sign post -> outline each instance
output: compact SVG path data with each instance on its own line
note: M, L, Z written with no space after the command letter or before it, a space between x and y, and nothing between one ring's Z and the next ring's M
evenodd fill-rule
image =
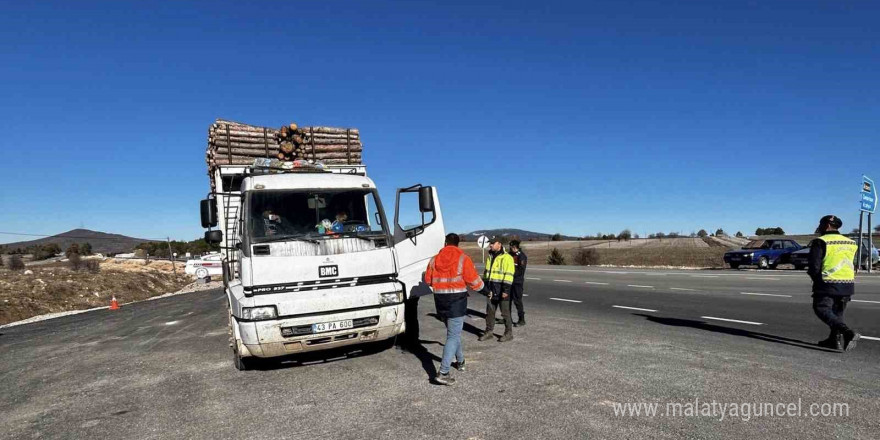
M477 242L482 251L482 256L483 264L485 264L485 251L489 244L489 240L487 236L481 235L477 240Z
M862 260L862 239L863 235L862 220L864 213L867 213L868 235L868 246L866 250L867 254L867 269L868 273L872 273L873 259L872 261L873 253L872 214L876 211L877 193L873 180L863 175L861 194L861 198L859 234L859 253L857 265L857 272L860 268Z

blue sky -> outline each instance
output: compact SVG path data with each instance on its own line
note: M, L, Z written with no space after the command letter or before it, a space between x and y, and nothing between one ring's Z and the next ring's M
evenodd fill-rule
M880 96L877 79L880 68L880 3L874 2L523 2L334 2L92 2L4 2L0 25L0 140L4 167L0 177L0 231L52 234L79 227L143 237L190 239L201 236L196 202L208 192L204 155L208 125L218 117L277 127L287 122L359 127L370 175L380 186L387 210L393 209L393 189L419 182L438 186L448 229L461 232L498 226L587 235L629 228L638 233L724 228L752 233L757 226L781 226L788 232L811 233L819 217L832 212L844 218L846 230L857 225L861 174L880 178ZM0 243L27 238L0 235Z

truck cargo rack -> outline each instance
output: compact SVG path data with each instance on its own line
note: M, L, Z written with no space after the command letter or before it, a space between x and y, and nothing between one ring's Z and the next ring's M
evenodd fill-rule
M252 176L278 174L296 174L300 173L307 174L341 174L365 176L366 173L357 169L363 165L357 166L349 166L344 165L340 166L334 166L330 168L300 167L296 168L266 167L260 167L248 166L244 167L243 177Z

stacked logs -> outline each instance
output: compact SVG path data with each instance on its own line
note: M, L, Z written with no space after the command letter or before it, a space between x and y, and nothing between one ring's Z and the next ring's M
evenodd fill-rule
M206 159L210 169L220 165L250 165L258 158L278 159L285 161L302 160L322 163L327 165L352 164L362 164L362 148L358 129L350 129L330 127L300 127L293 123L278 129L254 126L237 122L218 119L209 127L208 144Z

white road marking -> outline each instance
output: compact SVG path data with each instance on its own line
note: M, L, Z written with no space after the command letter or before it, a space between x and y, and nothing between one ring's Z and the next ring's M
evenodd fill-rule
M559 298L549 298L552 300L567 302L580 303L582 303L582 301L576 300L567 299Z
M670 290L683 291L697 291L697 289L683 288L674 287L670 287Z
M602 273L611 274L629 274L629 272L611 271L605 271Z
M643 288L654 288L654 286L638 285L627 285L628 287Z
M523 294L523 297L527 297L530 295L526 294Z
M855 302L868 303L880 304L880 301L862 300L851 300L851 302Z
M573 281L569 280L552 280L555 282L562 282L569 283Z
M790 295L775 294L763 293L744 292L740 292L741 294L746 295L764 296L781 297L793 297Z
M592 282L588 281L584 283L586 284L597 285L607 285L610 283L600 282Z
M541 278L531 277L526 277L526 279L531 280L541 280Z
M702 278L716 278L719 276L717 275L690 275L691 277Z
M864 339L876 341L880 341L880 338L876 337L865 336L863 335L862 334L861 339Z
M165 325L174 325L178 323L180 321L174 320L176 321L170 321L165 323Z
M780 281L780 279L779 278L761 277L746 277L746 279L755 280L761 280L776 281Z
M645 272L647 273L643 273L643 275L652 276L667 276L667 274L665 273L659 273Z
M705 319L722 321L738 323L754 325L765 325L762 323L748 321L738 320L723 318L707 316L701 316L701 318Z
M657 312L657 310L651 309L633 307L614 305L611 307L616 308L641 311L650 312Z

